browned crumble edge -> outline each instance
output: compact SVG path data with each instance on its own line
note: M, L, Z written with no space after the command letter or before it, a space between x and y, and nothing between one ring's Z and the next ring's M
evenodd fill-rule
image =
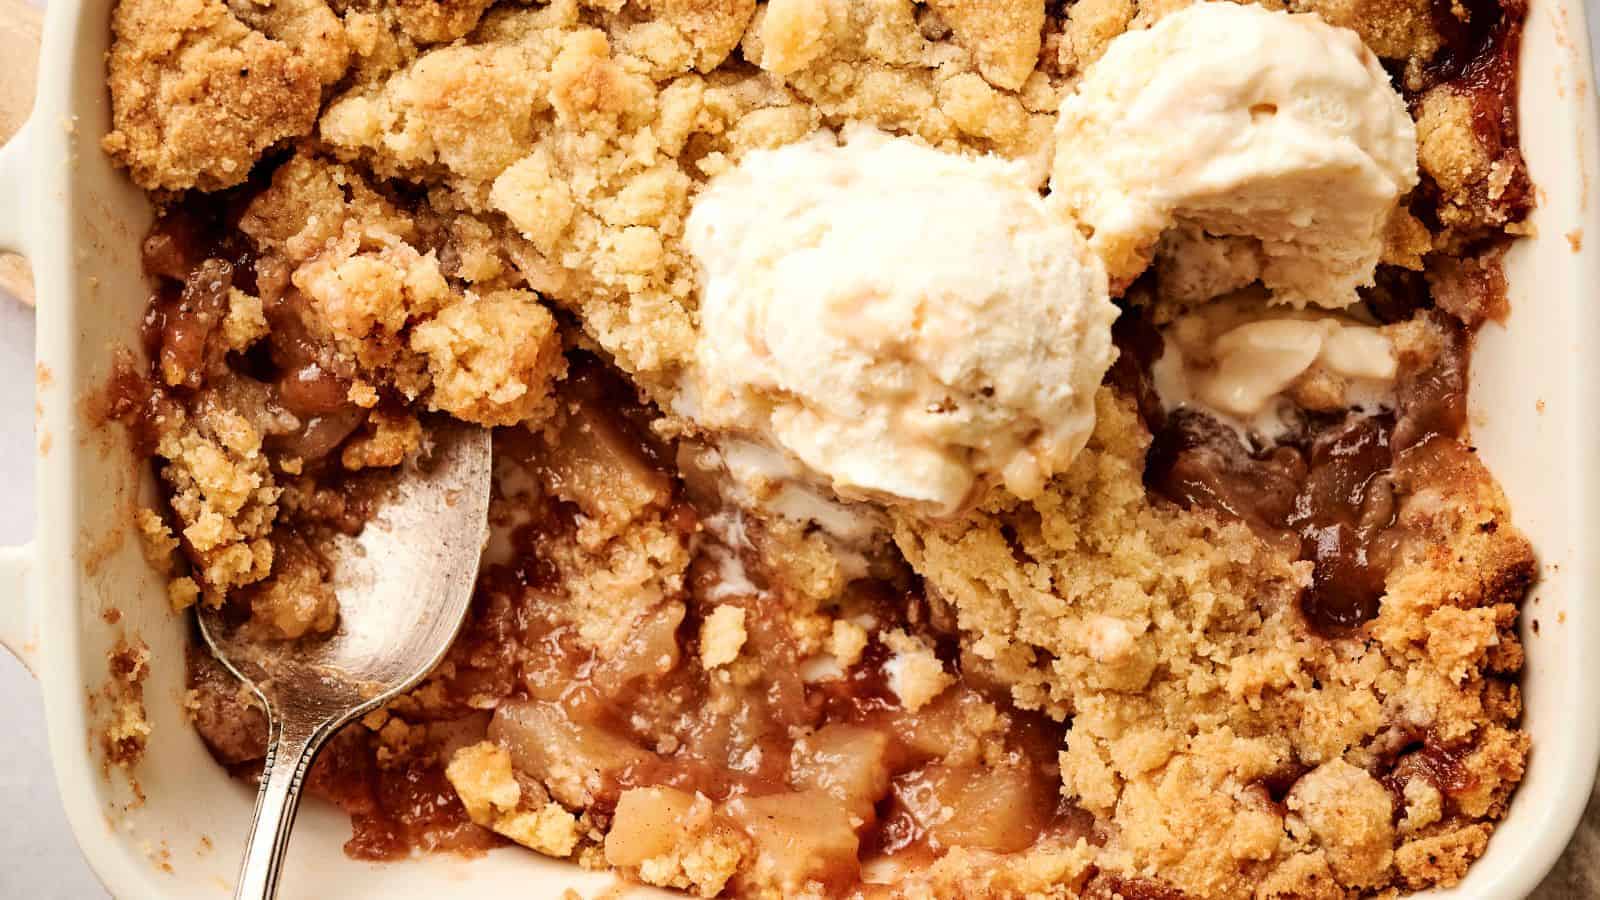
M89 712L97 716L96 733L107 778L115 770L128 775L135 803L144 802L144 793L132 773L144 756L151 731L144 700L144 682L149 673L150 653L147 645L141 639L122 636L106 654L108 675L100 690L89 696Z
M1378 897L1458 882L1481 852L1523 773L1529 742L1520 725L1518 610L1537 569L1502 494L1465 439L1464 397L1473 332L1506 309L1500 256L1533 202L1515 131L1515 67L1524 3L1408 0L1266 2L1353 28L1384 61L1417 121L1422 182L1395 218L1367 309L1397 337L1403 375L1392 415L1313 412L1281 447L1253 448L1198 415L1163 416L1147 384L1155 317L1165 304L1159 266L1129 288L1091 446L1033 503L998 495L958 522L898 518L861 570L815 532L746 516L736 545L695 441L651 404L692 353L696 278L680 232L699 186L750 151L858 120L946 147L1026 157L1047 142L1058 101L1112 38L1183 6L1187 0L564 0L529 6L480 0L231 4L216 0L119 0L108 67L114 121L103 147L163 209L143 248L152 288L140 360L124 359L94 409L128 424L166 499L136 522L174 608L226 604L271 639L330 630L339 615L320 544L360 528L384 471L426 448L428 415L448 415L496 428L495 532L464 633L425 684L339 734L311 772L310 789L352 816L351 856L384 860L424 849L473 854L506 842L702 896L1046 896L1133 900ZM243 778L259 772L267 725L254 700L201 649L189 649L187 712L216 759ZM104 734L107 760L131 767L145 747L142 644L111 654L118 724Z

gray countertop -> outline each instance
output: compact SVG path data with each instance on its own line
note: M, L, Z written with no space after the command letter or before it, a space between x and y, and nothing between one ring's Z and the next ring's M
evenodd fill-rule
M0 741L0 808L8 812L0 818L0 897L39 900L86 900L107 895L79 855L59 803L49 763L39 694L30 676L16 661L0 650L0 722L6 723L6 738ZM0 510L0 545L25 541L31 532L33 515L32 458L33 313L0 295L0 422L11 423L0 431L0 482L8 486ZM1600 794L1592 795L1583 826L1562 860L1530 900L1587 900L1600 897ZM1591 38L1600 45L1600 13L1598 9L1590 18Z

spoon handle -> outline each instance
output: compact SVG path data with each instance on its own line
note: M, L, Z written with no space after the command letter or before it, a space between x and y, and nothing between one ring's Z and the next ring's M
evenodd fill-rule
M329 722L311 726L291 720L286 726L274 720L252 825L235 894L235 900L270 900L276 895L280 870L299 803L305 777L317 752L332 730Z

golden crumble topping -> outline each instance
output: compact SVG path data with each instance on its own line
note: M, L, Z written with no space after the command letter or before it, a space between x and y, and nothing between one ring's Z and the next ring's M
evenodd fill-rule
M109 706L99 727L99 737L106 767L115 766L125 770L131 769L143 758L151 731L144 702L143 683L149 673L150 651L141 639L130 640L124 636L106 653L109 675L98 696L90 695L91 713L101 700Z
M1339 883L1355 888L1381 888L1396 877L1394 851L1463 828L1463 823L1418 822L1397 842L1392 819L1401 811L1384 783L1408 765L1385 757L1424 734L1422 755L1453 745L1475 747L1454 763L1464 771L1449 797L1458 809L1499 810L1521 774L1526 738L1510 729L1518 714L1515 689L1491 677L1520 666L1514 604L1531 572L1531 550L1510 527L1505 502L1474 458L1452 443L1422 447L1408 477L1432 483L1401 499L1399 521L1409 535L1365 647L1326 639L1307 629L1296 604L1311 563L1288 561L1243 524L1151 501L1142 482L1147 434L1127 404L1104 391L1092 448L1033 505L997 500L977 518L943 527L902 519L895 537L936 598L951 604L982 670L1008 686L1018 705L1070 719L1061 760L1064 795L1104 821L1111 832L1098 863L1128 872L1157 871L1189 896L1247 896L1263 872L1302 854L1325 858ZM1286 797L1272 797L1275 781L1294 782Z
M429 406L461 419L487 425L511 425L548 416L551 385L565 375L566 368L555 320L530 291L503 291L456 304L416 328L411 339L413 349L427 356L434 386Z
M629 789L618 798L615 823L605 838L605 862L620 869L637 871L639 880L647 884L683 889L704 897L716 897L734 875L747 852L747 841L732 828L716 823L712 803L702 795L693 795L668 787Z
M1442 6L1413 0L1262 0L1352 29L1382 60L1416 120L1421 183L1389 219L1377 278L1359 308L1395 346L1399 371L1393 408L1347 410L1342 384L1309 376L1291 386L1298 427L1274 446L1254 446L1202 414L1162 411L1149 379L1162 323L1262 277L1253 248L1181 225L1164 233L1152 264L1119 298L1118 361L1098 396L1090 446L1029 503L998 490L953 519L876 512L887 525L860 541L733 502L714 446L666 402L696 349L700 277L682 232L699 191L749 153L862 122L949 151L1018 159L1045 186L1060 102L1118 35L1148 26L1192 0L398 0L389 4L118 0L108 72L115 121L104 148L164 208L143 249L153 291L143 336L149 365L123 364L104 402L156 466L164 500L136 522L174 608L229 604L266 639L294 639L339 627L326 541L361 529L387 471L426 451L431 420L446 415L495 429L493 528L467 624L445 660L419 687L335 737L310 774L310 789L351 814L351 856L386 860L420 849L476 853L505 842L701 896L1071 897L1136 900L1382 897L1457 882L1486 847L1530 752L1520 725L1518 609L1536 568L1499 489L1467 443L1464 397L1473 328L1506 312L1500 254L1532 203L1515 131L1514 65L1523 7L1515 0ZM203 651L190 650L188 716L219 762L244 775L260 764L267 732L263 710ZM148 734L141 705L106 748L135 759Z
M181 408L175 408L158 420L161 427L155 452L167 461L160 473L171 489L171 509L182 524L181 534L206 585L216 591L211 600L218 604L227 588L259 581L272 566L273 546L267 539L276 516L279 491L260 446L261 436L244 418L224 410L195 421Z
M550 801L547 794L536 785L526 792L513 773L510 757L505 750L490 741L457 750L444 771L472 821L531 849L550 856L563 857L570 855L578 845L577 819L559 804Z
M280 140L308 133L317 119L323 87L343 75L348 48L338 17L319 0L279 3L252 8L259 20L243 20L222 0L151 1L118 3L111 19L115 39L107 68L113 92L113 130L104 138L104 147L145 189L224 188L244 181L262 152Z

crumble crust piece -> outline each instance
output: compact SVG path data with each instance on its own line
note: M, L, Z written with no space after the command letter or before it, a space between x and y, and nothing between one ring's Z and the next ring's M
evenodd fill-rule
M701 634L701 659L704 666L710 670L735 661L747 638L747 632L745 626L746 610L738 606L726 605L715 608L703 622Z
M277 500L281 490L260 451L261 435L243 418L228 411L206 412L197 420L176 406L157 420L161 430L155 451L168 462L161 469L162 478L171 486L171 508L182 524L182 534L205 584L212 589L207 601L217 606L227 589L259 581L272 566L273 548L267 538L277 513Z
M106 764L126 770L132 769L143 758L151 731L144 702L143 683L149 673L150 652L143 640L121 637L107 655L109 674L101 693L110 706L106 721L99 733Z
M145 189L223 188L243 182L261 153L277 141L309 132L316 120L324 87L343 75L348 48L338 17L319 0L275 3L259 7L260 21L243 21L224 0L132 0L116 5L111 22L115 39L107 68L113 95L113 130L103 140L104 147Z
M538 852L557 857L569 856L578 844L577 819L536 786L526 792L514 775L509 755L496 744L484 742L458 750L444 771L473 821Z
M733 829L715 822L712 803L702 795L693 795L668 787L634 788L619 796L614 824L605 837L605 862L620 869L636 871L643 883L685 890L703 897L715 897L723 890L748 852L748 842Z

